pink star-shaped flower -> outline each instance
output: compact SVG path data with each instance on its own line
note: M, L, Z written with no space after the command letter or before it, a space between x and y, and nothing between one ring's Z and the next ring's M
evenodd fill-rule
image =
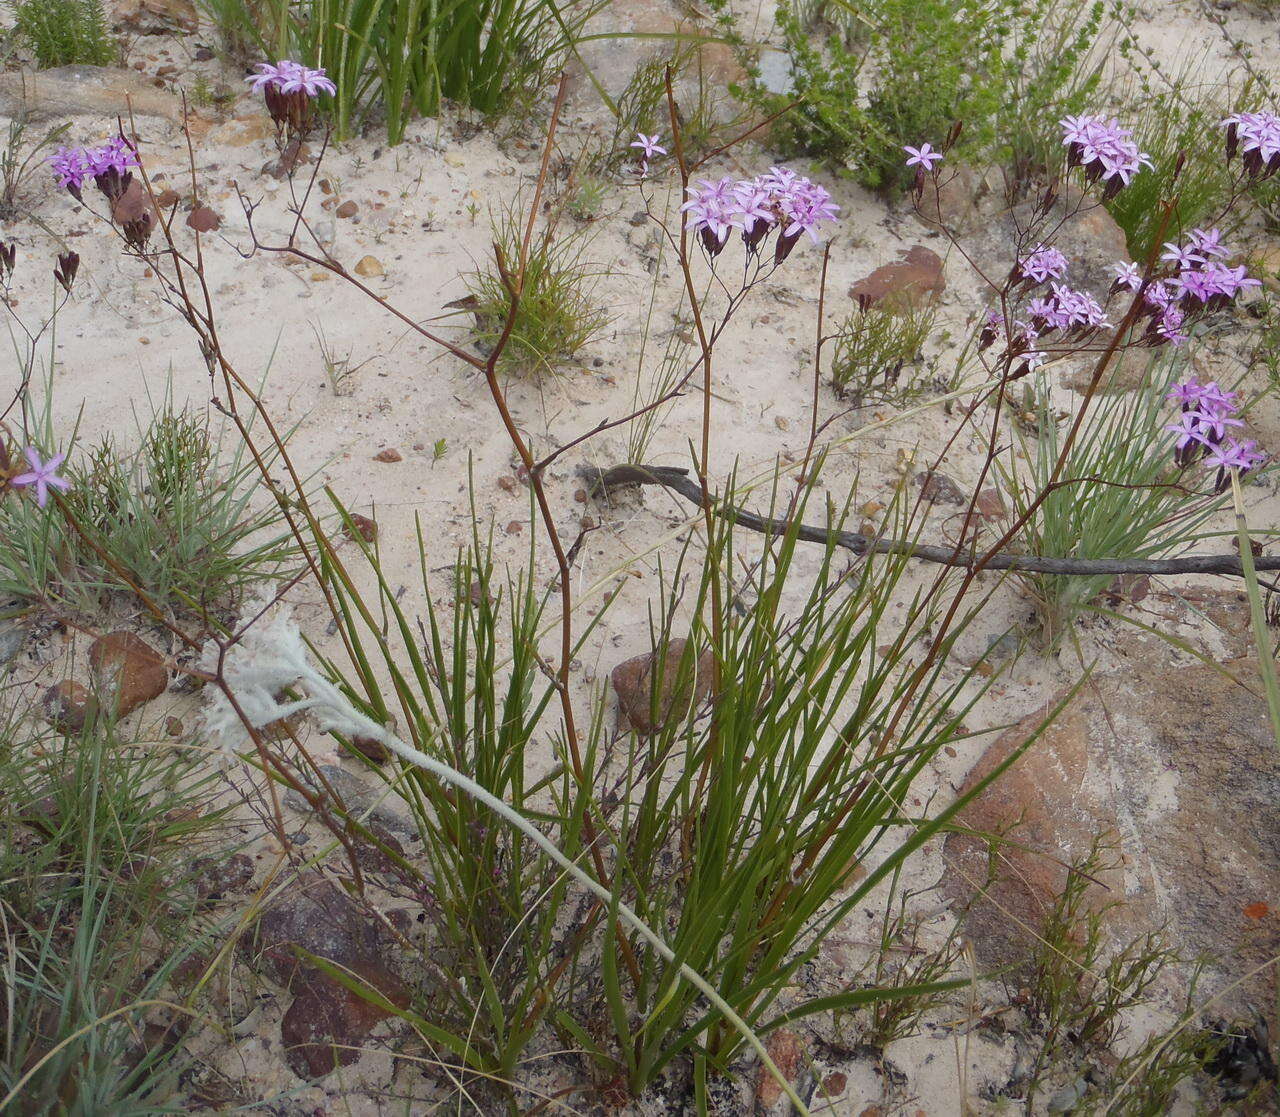
M42 463L37 450L32 446L28 446L25 451L25 456L31 467L31 471L13 477L10 483L15 487L35 486L37 503L42 509L48 502L48 489L52 487L60 491L67 491L72 484L66 479L57 475L56 471L66 458L65 453L56 454L47 461Z

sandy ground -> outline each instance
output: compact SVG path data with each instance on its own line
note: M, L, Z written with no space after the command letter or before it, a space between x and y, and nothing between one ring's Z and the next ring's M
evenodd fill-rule
M481 514L493 523L499 562L526 563L531 526L525 489L499 483L515 473L511 446L476 372L407 331L357 291L317 269L265 254L242 260L248 232L233 186L260 203L256 218L262 238L279 241L287 227L286 186L260 173L274 153L256 102L246 95L223 121L209 121L196 148L196 169L207 201L224 220L220 234L207 242L208 271L228 356L247 377L265 376L264 399L279 422L297 426L290 446L299 466L379 525L383 564L417 593L416 520L426 527L428 569L446 568L472 533L470 473ZM348 265L372 254L386 271L369 286L418 320L432 319L466 291L461 277L487 259L490 213L528 192L537 170L539 136L500 142L483 131L464 139L455 119L414 123L403 146L388 150L372 136L329 151L322 174L359 207L357 220L313 210L328 251ZM210 396L209 378L188 331L96 222L67 196L50 191L36 203L32 216L82 255L80 286L58 323L52 406L62 430L79 420L81 439L131 431L170 384L175 398L204 408ZM628 220L647 205L635 183L611 186L587 254L609 268L598 291L613 317L605 333L556 376L510 383L510 408L539 447L550 447L628 409L637 376L649 377L671 329L680 291L670 252L659 259L651 227ZM821 253L804 244L769 284L753 294L717 351L712 474L759 477L804 455L811 398L811 354ZM674 496L650 489L609 509L579 501L578 464L612 465L626 458L625 434L610 431L566 456L549 473L549 491L562 531L571 538L584 515L601 526L588 535L575 570L577 596L586 605L623 586L607 625L582 654L576 674L583 688L602 687L613 665L649 647L648 609L656 594L657 557L671 552L693 510ZM880 423L870 410L835 417L824 484L837 500L890 502L903 453L923 463L960 420L932 406L902 421ZM1010 1073L1008 1048L934 1023L924 1035L892 1046L888 1058L907 1075L889 1108L934 1114L962 1112L961 1099ZM842 208L827 277L834 315L847 312L849 284L917 242L945 254L945 244L903 208L891 209L847 181L819 174ZM224 1063L239 1064L265 1096L285 1092L299 1111L383 1113L375 1098L391 1079L389 1061L375 1058L326 1085L301 1089L257 1036L273 1035L279 1005L265 1004ZM1027 653L990 688L970 727L1002 726L1038 707L1079 671L1072 652L1054 658ZM1141 8L1137 31L1154 52L1171 60L1208 46L1207 66L1227 73L1232 61L1195 3L1161 3ZM29 262L14 286L18 314L37 313L47 302L44 266L56 243L31 219L5 231ZM702 396L691 391L671 409L647 454L650 463L688 465L688 445L699 429ZM153 117L139 121L143 154L152 177L177 185L186 174L184 139L173 124ZM1028 617L1029 606L1012 584L1002 587L961 643L961 660ZM1260 65L1272 68L1280 56L1280 24L1237 5L1223 13L1231 31L1253 42ZM951 794L991 738L977 735L938 763L918 789L921 800ZM983 297L961 259L950 257L941 319L957 333ZM855 1065L833 1112L856 1113L885 1100L885 1079L868 1060ZM598 109L581 90L570 102L560 142L568 150L604 124ZM964 434L944 469L964 487L980 464L981 438ZM1102 624L1082 628L1086 657L1113 664L1116 633ZM344 395L331 390L316 335L354 368ZM943 872L940 850L928 845L915 860L908 886L927 887ZM311 636L332 651L317 599L303 591L297 605ZM647 186L655 212L673 215L672 180L658 176ZM71 140L84 144L105 138L109 123L82 117L73 122ZM1269 490L1250 490L1255 522L1274 522L1275 501ZM1217 636L1194 618L1180 629L1214 653ZM657 285L649 354L639 357L645 307ZM768 156L747 148L727 170L762 170ZM819 397L824 419L842 407L825 387ZM856 945L869 918L851 915L848 940ZM939 911L928 929L940 939L951 916ZM403 460L387 465L373 459L384 448L397 449ZM434 575L438 602L448 588L448 571ZM466 324L455 317L445 329L462 342ZM550 579L549 551L542 547L537 571ZM944 368L951 352L930 349L927 356ZM953 510L938 506L936 531ZM51 681L53 660L33 681Z

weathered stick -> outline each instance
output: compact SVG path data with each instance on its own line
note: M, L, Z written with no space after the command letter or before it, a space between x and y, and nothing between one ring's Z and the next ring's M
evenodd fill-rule
M1131 574L1171 575L1192 573L1243 576L1243 569L1239 555L1194 555L1170 559L1080 559L998 553L985 561L983 569L1081 576ZM713 504L715 514L761 533L779 536L794 528L799 539L822 544L832 543L859 555L870 553L894 554L955 567L968 567L976 561L975 556L952 546L934 546L803 524L797 527L785 520L761 516L717 500ZM580 471L596 492L626 485L662 485L700 507L704 499L699 485L682 467L622 465L606 470L584 466ZM1253 559L1256 570L1280 570L1280 556L1261 556Z

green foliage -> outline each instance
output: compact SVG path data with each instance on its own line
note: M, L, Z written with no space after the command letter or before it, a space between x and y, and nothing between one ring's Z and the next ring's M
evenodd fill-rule
M935 313L931 303L922 307L876 305L853 311L840 327L834 338L830 366L831 380L837 394L859 406L882 403L903 404L928 390L932 382L922 366L922 349L932 332Z
M595 299L595 286L605 271L587 261L584 254L590 242L589 231L580 227L562 235L558 229L561 211L558 207L532 238L525 258L524 281L511 330L498 364L507 373L541 373L553 371L558 363L571 359L603 329L610 318ZM495 262L485 270L472 273L467 277L469 292L474 297L475 339L482 351L490 352L504 334L511 304L508 278L514 280L522 256L524 231L517 206L505 211L494 226L493 241L501 248L509 276L505 278Z
M0 154L0 221L8 222L18 217L22 209L22 190L29 176L44 160L49 149L63 142L70 125L64 124L56 125L34 140L28 140L26 115L16 115L9 122L7 139Z
M244 42L262 57L294 57L312 66L323 66L339 89L333 100L333 123L339 139L351 136L376 120L385 125L389 143L400 143L410 118L435 115L445 99L492 117L523 108L563 66L574 38L594 10L591 6L554 0L222 0L203 0L204 8L230 43Z
M16 1090L24 1114L139 1114L160 1112L177 1076L177 1042L191 1021L187 1013L149 1007L154 999L176 1000L169 985L177 967L213 944L212 925L199 910L192 859L222 814L211 802L213 776L192 773L192 762L166 750L119 740L106 723L93 724L81 737L61 738L12 718L0 733L0 905L5 933L0 947L5 1027L0 1030L0 1095ZM169 1035L139 1043L146 1025L168 1017Z
M1028 554L1073 558L1149 558L1204 537L1197 534L1212 513L1223 506L1226 497L1203 494L1193 470L1182 470L1173 465L1173 436L1163 428L1173 417L1163 398L1175 377L1174 364L1161 358L1151 366L1148 385L1137 390L1097 394L1069 455L1058 486L1035 509L1020 535ZM1051 405L1048 379L1041 373L1027 403L1034 416L1019 426L1016 448L995 460L1014 516L1021 516L1049 483L1066 435ZM1112 581L1109 575L1078 576L1014 572L1035 603L1046 638L1052 643L1062 636L1074 618Z
M115 63L117 56L116 45L109 32L101 0L12 0L16 29L23 42L34 52L38 67L45 68L76 64L107 66Z
M815 155L849 169L858 182L888 194L908 188L915 173L906 167L902 147L927 142L940 148L957 122L963 125L957 156L1006 161L1015 172L1027 173L1035 164L1050 125L1064 113L1078 110L1099 78L1084 60L1099 35L1103 4L1086 0L999 0L985 4L966 4L951 0L876 0L861 6L840 0L833 9L845 15L820 44L814 44L804 7L782 0L776 18L792 63L793 92L802 102L778 124L779 141L791 152ZM767 94L757 85L752 97L771 112L789 102L793 94Z
M828 997L797 999L795 978L831 930L901 869L968 799L922 818L905 806L909 787L946 745L964 735L963 720L982 688L972 676L942 682L947 649L914 688L915 649L935 616L918 601L894 609L907 558L874 556L849 571L835 548L823 552L813 577L796 572L796 535L778 538L747 568L733 527L716 530L706 561L689 562L688 546L662 584L687 588L666 598L653 621L653 645L664 650L679 631L690 634L683 654L658 656L651 693L694 693L693 680L712 656L720 667L714 724L696 701L671 707L650 737L607 730L604 700L593 699L583 735L579 778L559 725L555 689L538 652L545 600L526 575L499 589L483 540L460 557L445 608L432 606L427 542L419 537L427 621L421 628L400 604L396 583L373 548L364 548L376 579L376 600L364 600L351 573L326 562L355 669L341 684L348 699L371 719L402 725L404 738L453 765L536 823L566 856L591 869L583 817L595 818L616 903L628 903L760 1033L810 1014L901 1001L902 1011L879 1019L886 1034L903 1031L931 999L960 985L940 959ZM502 1092L540 1025L551 1025L600 1069L638 1094L674 1063L723 1070L739 1050L740 1036L642 937L623 931L607 909L487 812L423 773L384 771L391 790L406 799L424 836L423 857L398 865L405 885L426 886L431 934L423 953L433 977L405 1017L451 1066L454 1080L469 1097ZM715 627L707 616L714 570L751 570ZM890 938L908 934L904 916L885 923ZM533 749L550 736L555 755L536 760ZM691 630L676 620L688 607L695 616ZM849 871L858 864L869 871L855 882ZM575 639L587 641L599 615Z
M1218 124L1229 111L1216 94L1206 94L1194 78L1199 66L1191 60L1169 82L1139 79L1139 92L1129 100L1126 120L1142 150L1150 155L1154 166L1135 176L1132 182L1105 205L1125 234L1130 258L1143 263L1163 240L1175 239L1207 221L1218 225L1233 191L1232 173L1223 155ZM1163 237L1159 235L1165 219L1161 201L1177 200ZM1238 219L1229 216L1223 232L1230 233Z
M62 472L73 484L62 500L71 519L15 492L0 502L0 594L26 604L90 613L122 594L138 605L136 590L170 613L208 617L233 607L246 586L281 573L294 551L290 538L282 529L279 507L261 502L255 482L256 467L242 448L224 460L210 431L208 416L163 407L141 431L141 446L125 452L110 435L86 449L72 448ZM43 444L46 455L52 453L52 441Z

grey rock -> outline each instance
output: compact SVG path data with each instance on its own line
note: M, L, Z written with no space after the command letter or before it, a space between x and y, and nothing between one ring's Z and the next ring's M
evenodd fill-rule
M378 824L395 834L410 837L416 836L416 829L411 820L388 804L388 796L394 797L394 792L389 792L386 784L369 782L335 764L323 764L319 766L324 778L350 811L361 819ZM291 790L284 795L284 804L299 813L310 813L311 808L304 796L296 790ZM319 794L324 792L323 785L317 780L311 784Z
M159 116L176 123L183 119L182 105L178 98L157 88L135 71L108 67L73 65L38 71L23 70L0 74L0 114L37 120L81 115L128 119L130 112L135 116Z

